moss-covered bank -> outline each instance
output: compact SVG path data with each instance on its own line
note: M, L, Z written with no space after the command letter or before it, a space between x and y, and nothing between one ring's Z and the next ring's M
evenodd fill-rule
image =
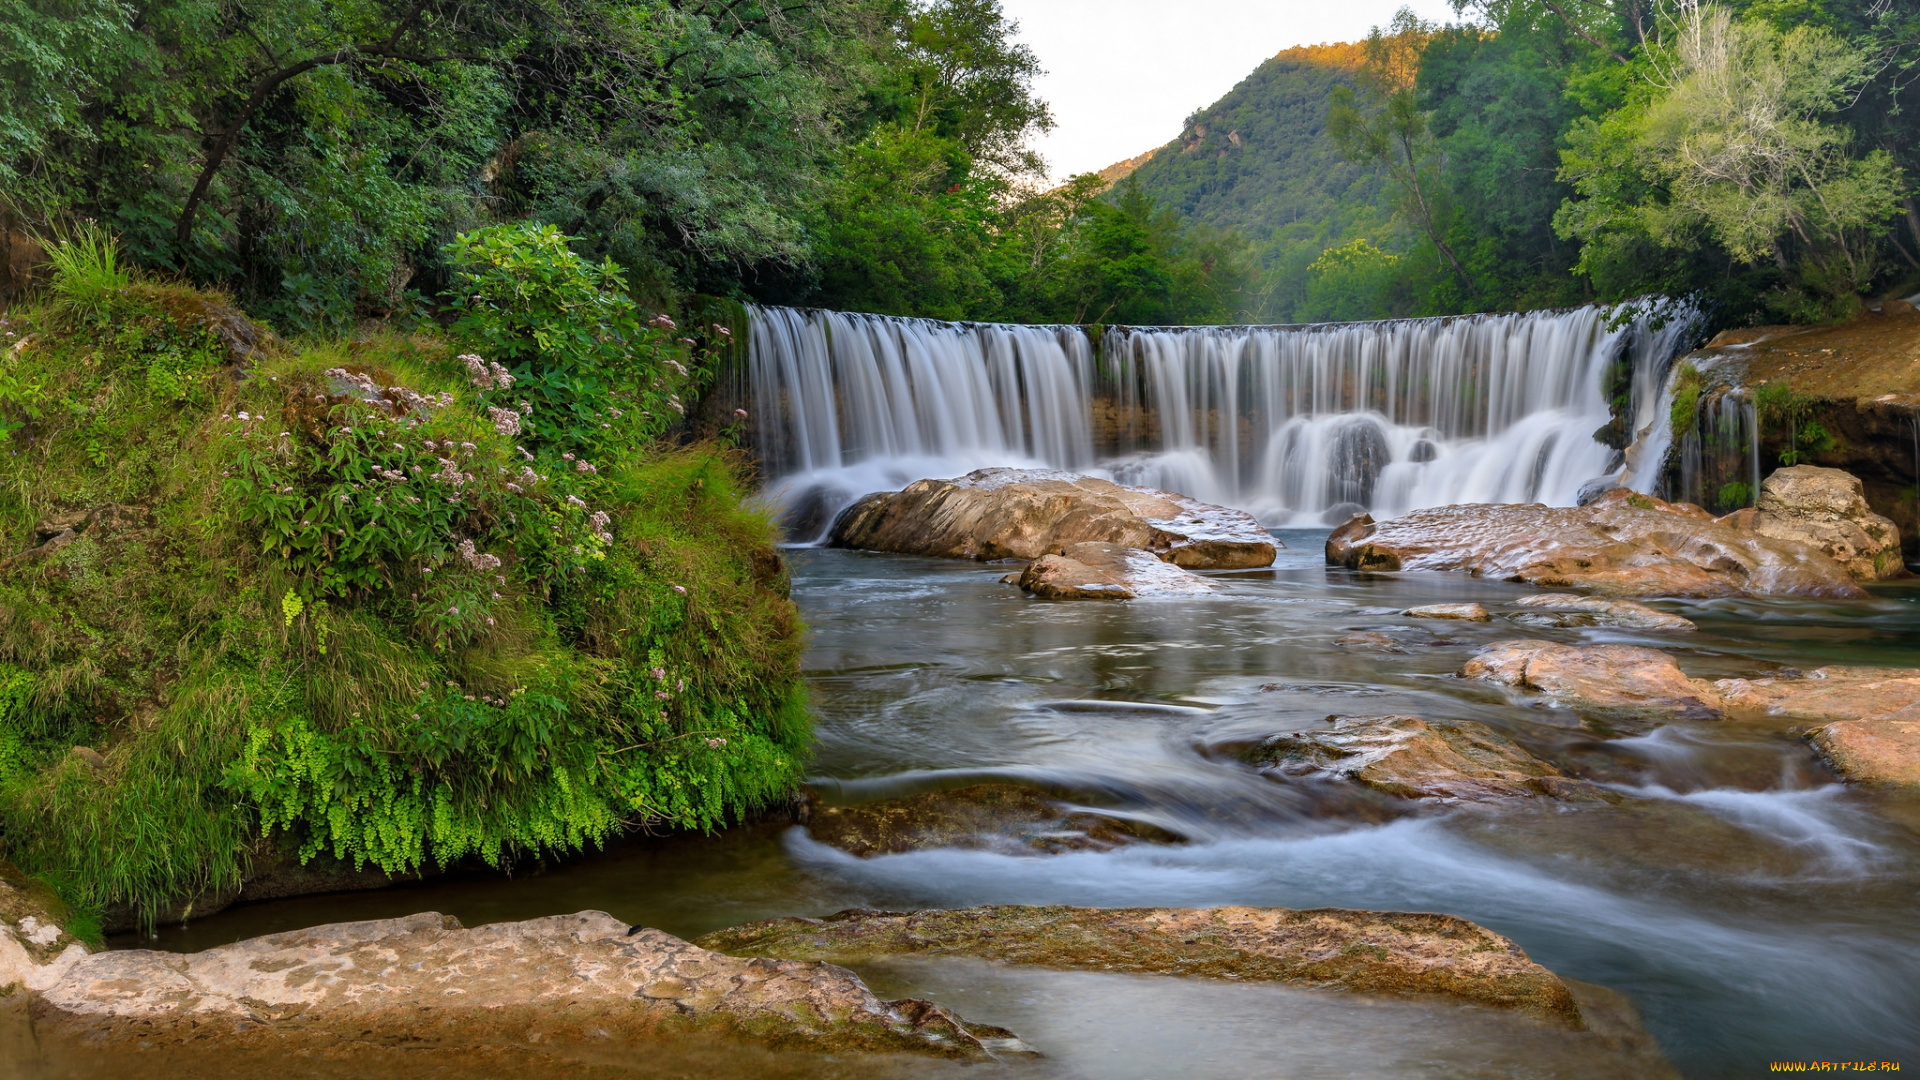
M148 917L201 895L231 894L258 857L319 856L399 873L471 858L493 863L579 850L634 827L712 828L790 795L811 738L797 670L801 629L767 519L742 505L735 455L722 444L673 445L664 438L713 353L663 319L639 321L609 267L594 270L537 236L505 237L500 248L467 250L466 313L455 333L432 328L294 345L272 339L218 296L109 272L90 288L73 273L41 305L9 312L0 340L0 852L87 912L131 907Z

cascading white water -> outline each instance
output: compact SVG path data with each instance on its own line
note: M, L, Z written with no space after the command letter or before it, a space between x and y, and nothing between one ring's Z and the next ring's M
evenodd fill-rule
M750 379L759 444L773 501L786 503L812 534L833 511L863 494L930 476L953 476L984 466L1026 465L1090 470L1095 464L1088 409L1092 388L1092 348L1078 327L967 324L815 310L752 307L750 311Z
M1124 386L1138 382L1159 422L1158 448L1112 466L1122 478L1239 506L1272 523L1307 523L1362 507L1387 516L1422 507L1460 502L1573 501L1584 483L1613 473L1615 454L1592 437L1610 419L1604 388L1608 367L1625 352L1636 369L1669 358L1686 322L1672 319L1657 330L1638 320L1615 325L1608 309L1587 307L1568 311L1294 327L1117 328L1108 332L1103 351Z
M1566 311L1290 327L1109 328L1097 374L1090 344L1079 328L966 324L778 308L752 308L751 382L770 494L818 529L832 508L867 492L989 465L1045 466L1099 473L1248 509L1270 524L1312 524L1362 506L1384 516L1456 501L1533 501L1572 504L1584 483L1617 474L1617 453L1592 438L1610 419L1605 393L1610 364L1632 363L1635 430L1648 442L1667 364L1692 321L1616 319L1609 309L1589 307ZM1666 449L1641 445L1639 457L1660 461ZM1654 467L1630 478L1636 487L1653 482Z

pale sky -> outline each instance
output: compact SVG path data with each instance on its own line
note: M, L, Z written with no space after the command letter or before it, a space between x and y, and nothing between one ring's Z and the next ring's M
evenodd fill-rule
M1362 39L1372 26L1385 24L1403 4L1430 21L1441 22L1454 18L1447 0L1002 0L1003 11L1020 25L1019 39L1034 50L1048 73L1037 83L1038 94L1052 106L1058 127L1036 143L1056 179L1101 168L1176 138L1186 115L1217 100L1267 58L1290 46Z

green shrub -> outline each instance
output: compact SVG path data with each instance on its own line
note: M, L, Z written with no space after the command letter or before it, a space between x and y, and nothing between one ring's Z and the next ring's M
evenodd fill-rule
M13 482L0 487L0 532L25 548L46 511L117 504L116 522L0 570L0 853L55 884L82 914L129 907L150 920L169 907L237 886L263 843L399 872L471 857L499 866L534 854L578 851L630 826L712 829L786 797L801 776L811 733L798 674L800 628L766 516L743 506L732 451L711 445L670 448L654 438L666 416L587 430L592 393L678 394L701 377L663 328L606 340L575 336L547 286L497 292L462 343L437 333L393 334L234 357L265 334L240 324L222 297L137 279L106 297L99 323L82 331L49 311L10 371L40 388L44 417L9 461ZM631 308L602 275L571 263L557 290L589 300L588 326L620 326ZM489 327L526 330L512 368L467 352ZM545 436L525 437L548 407L562 414ZM567 293L589 275L599 293Z
M77 321L94 322L103 318L112 299L131 283L131 274L120 265L118 239L98 224L87 222L46 246L47 255L54 271L50 287L54 312Z
M460 315L453 328L489 357L510 360L510 386L533 407L524 422L530 442L564 451L592 452L609 443L630 443L656 437L677 424L686 411L683 397L696 390L690 367L672 353L672 320L664 314L646 322L628 295L624 275L610 259L597 267L571 251L567 238L552 226L513 222L460 235L445 251L457 271L451 307ZM475 382L493 380L481 369Z
M1739 481L1724 483L1718 490L1716 504L1720 513L1724 514L1753 504L1750 485Z

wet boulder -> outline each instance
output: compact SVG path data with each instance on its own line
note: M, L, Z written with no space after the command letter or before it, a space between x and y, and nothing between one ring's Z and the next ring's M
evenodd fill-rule
M1208 581L1147 551L1101 542L1084 542L1067 546L1061 553L1044 555L1032 563L1013 580L1025 591L1050 599L1133 599L1141 597L1199 595L1215 591Z
M1250 569L1272 565L1279 543L1249 515L1237 510L1205 504L1175 493L1122 485L1096 478L1046 470L983 469L953 480L922 479L900 491L870 494L841 513L828 532L832 546L948 558L1036 560L1082 542L1099 542L1146 551L1167 562L1189 569Z
M1541 795L1557 797L1592 796L1598 789L1569 778L1485 725L1467 721L1428 721L1412 716L1330 716L1331 728L1278 734L1242 754L1243 759L1265 770L1288 774L1322 774L1343 778L1394 796L1467 802L1499 802Z
M810 799L805 827L815 840L862 858L936 848L986 849L1010 853L1053 853L1084 850L1103 851L1134 842L1180 843L1184 838L1150 824L1100 812L1074 808L1030 788L1007 784L982 784L859 805L833 806Z
M1712 719L1721 716L1720 695L1712 683L1687 677L1671 655L1657 650L1627 645L1565 645L1539 640L1519 640L1494 643L1469 660L1458 673L1464 678L1485 680L1540 694L1558 706Z
M1822 725L1809 732L1809 740L1836 771L1851 780L1920 786L1920 670L1831 666L1804 673L1795 672L1753 679L1724 679L1715 683L1729 715L1746 719L1777 719Z
M1480 603L1444 603L1416 607L1407 609L1401 613L1409 617L1463 621L1486 622L1491 620L1491 613Z
M893 1051L963 1058L986 1058L1001 1029L975 1029L928 1002L880 1000L852 971L811 960L736 959L701 948L656 930L631 927L602 912L588 912L466 929L440 913L323 926L253 938L190 955L125 949L86 956L42 992L33 1009L35 1028L56 1037L148 1043L223 1040L242 1045L286 1046L296 1038L423 1047L642 1043L683 1031L724 1034L810 1049Z
M1801 542L1819 549L1840 564L1857 581L1876 581L1904 574L1899 530L1891 520L1873 512L1866 503L1862 481L1843 470L1802 465L1775 470L1762 484L1756 506L1720 519L1731 527L1782 540Z
M1586 596L1563 593L1544 593L1520 598L1515 604L1528 610L1511 617L1516 621L1545 626L1568 627L1591 625L1606 625L1637 629L1682 631L1697 629L1692 621L1631 600Z
M699 938L701 946L734 955L796 957L848 962L901 954L961 956L1062 969L1164 974L1304 983L1368 994L1436 994L1490 1007L1519 1010L1565 1026L1579 1026L1580 1012L1566 985L1505 937L1458 917L1439 914L1239 907L1105 909L1059 906L994 906L970 909L905 913L850 910L820 919L788 918L752 923Z
M1829 723L1809 733L1809 740L1835 771L1848 779L1864 783L1895 784L1920 789L1920 720L1894 721L1853 720Z
M1464 504L1416 511L1382 523L1362 515L1338 529L1327 539L1327 562L1359 571L1455 571L1555 588L1578 587L1617 597L1718 597L1742 595L1782 595L1857 598L1865 595L1843 567L1814 545L1730 527L1690 504L1672 504L1617 488L1580 507L1549 507L1538 504Z

